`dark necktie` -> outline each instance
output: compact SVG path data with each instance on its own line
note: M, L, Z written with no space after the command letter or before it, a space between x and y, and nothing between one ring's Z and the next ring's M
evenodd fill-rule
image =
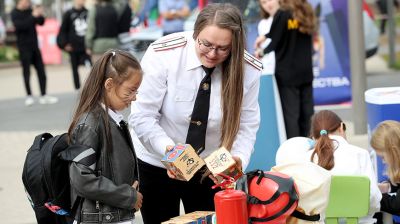
M205 141L207 125L209 112L210 99L211 89L211 75L214 69L215 68L209 68L202 66L206 74L206 75L200 83L192 114L187 136L186 141L187 144L191 144L192 146L197 152L199 154L204 150L205 146Z

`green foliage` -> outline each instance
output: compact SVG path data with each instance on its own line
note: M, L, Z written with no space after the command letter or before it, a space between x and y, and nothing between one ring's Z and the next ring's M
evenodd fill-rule
M19 59L19 54L17 49L13 47L2 45L4 46L0 46L0 62L4 62L15 61Z
M396 70L400 70L400 52L397 52L396 55L396 60L394 64L389 67ZM389 55L385 55L387 54L383 55L383 57L388 64L389 62Z

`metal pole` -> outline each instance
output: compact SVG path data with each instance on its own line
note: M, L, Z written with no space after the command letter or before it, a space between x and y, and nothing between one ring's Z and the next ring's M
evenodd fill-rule
M394 65L396 61L395 46L396 45L395 43L396 31L394 17L394 12L393 7L394 9L394 4L393 0L387 0L387 12L388 32L388 36L389 56L389 65L390 67L394 66Z
M61 22L62 18L62 7L61 0L56 0L55 3L55 16L57 20L57 21Z
M0 0L0 16L2 19L4 23L6 23L5 18L5 0Z
M364 99L364 95L366 88L365 55L364 36L363 37L364 31L362 13L362 1L352 0L348 0L348 7L349 37L350 59L351 70L352 88L352 110L354 126L355 130L355 134L366 134L367 132L366 105Z

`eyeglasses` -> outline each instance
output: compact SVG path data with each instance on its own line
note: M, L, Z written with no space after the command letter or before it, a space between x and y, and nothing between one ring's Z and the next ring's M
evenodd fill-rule
M138 94L138 91L128 91L130 92L125 92L124 95L126 97L132 97Z
M207 53L211 52L211 51L215 50L215 54L219 55L220 56L225 56L229 54L230 52L230 48L229 46L225 47L215 47L211 44L207 42L202 41L199 39L197 39L198 41L200 51L201 51L206 54Z
M123 96L126 97L130 98L135 96L139 93L138 92L137 90L129 90L125 89L124 91L123 89Z
M125 97L129 97L129 98L137 95L138 94L138 90L136 89L131 89L123 84L119 87L121 87L120 90L121 92L122 90L122 96Z

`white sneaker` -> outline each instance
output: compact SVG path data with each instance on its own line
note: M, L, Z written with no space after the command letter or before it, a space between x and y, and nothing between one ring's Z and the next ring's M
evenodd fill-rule
M46 95L42 96L39 99L39 103L42 104L53 104L58 102L58 98L52 96Z
M34 98L32 96L28 96L25 100L25 106L32 106L34 103Z

